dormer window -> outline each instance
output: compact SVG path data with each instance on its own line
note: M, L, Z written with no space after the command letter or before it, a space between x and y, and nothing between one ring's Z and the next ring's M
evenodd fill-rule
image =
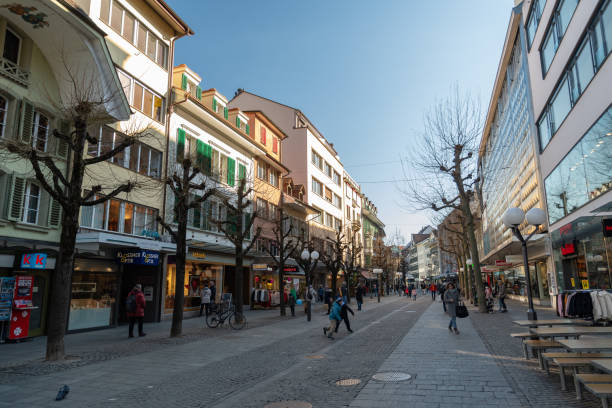
M212 105L212 110L219 115L223 115L224 119L228 119L229 115L228 114L228 108L224 102L214 97L213 96Z
M12 30L7 28L5 32L5 36L3 54L3 58L15 64L15 65L19 65L20 52L21 48L22 41L20 37Z

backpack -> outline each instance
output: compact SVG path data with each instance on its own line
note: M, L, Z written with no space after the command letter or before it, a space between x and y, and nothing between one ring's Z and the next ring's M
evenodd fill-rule
M132 292L131 292L127 298L126 301L126 311L129 313L135 313L137 309L136 295Z
M312 300L313 298L312 292L309 289L307 293L307 298L308 300Z

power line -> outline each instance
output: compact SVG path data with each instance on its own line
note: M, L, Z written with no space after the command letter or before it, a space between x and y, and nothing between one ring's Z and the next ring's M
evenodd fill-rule
M379 162L371 163L356 164L348 165L344 165L344 167L365 167L382 165L389 164L397 163L401 163L401 160L394 160L392 161Z

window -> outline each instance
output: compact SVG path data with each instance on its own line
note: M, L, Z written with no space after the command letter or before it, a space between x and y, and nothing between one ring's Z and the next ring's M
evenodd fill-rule
M49 128L49 118L40 112L36 111L34 117L34 121L32 129L32 147L42 152L45 152L47 148L47 143Z
M543 71L545 73L547 72L551 62L554 57L558 45L557 42L557 37L552 28L548 33L544 41L541 51L541 57L542 61Z
M164 100L161 96L149 89L144 85L126 73L117 69L118 75L127 98L131 106L140 111L147 116L163 124L165 120L165 118L163 110Z
M574 77L577 82L578 93L574 100L577 100L578 96L584 91L590 82L594 75L594 68L589 39L587 37L585 42L580 50L573 67Z
M569 91L568 82L566 78L561 85L557 93L553 98L551 103L552 121L552 134L554 134L557 130L571 109L572 106Z
M331 214L327 213L325 215L325 225L331 228L335 227L334 226L334 218Z
M339 219L338 218L334 218L334 228L338 231L340 231L342 228L342 221Z
M278 219L279 214L278 210L278 206L275 205L271 203L269 203L269 219L275 221Z
M334 171L333 174L333 182L339 186L340 186L341 182L340 174L338 172Z
M334 193L333 196L333 205L337 207L337 208L341 208L341 197Z
M108 160L109 162L153 178L159 179L161 175L162 152L142 143L136 142L124 150ZM123 140L126 136L118 132L107 126L90 128L89 134L98 140L98 144L89 143L87 149L87 154L93 156L97 156L105 153L117 147Z
M151 32L142 22L137 19L115 0L102 0L102 4L100 14L100 19L107 24L116 32L141 51L151 59L163 68L167 69L168 46Z
M257 215L259 218L266 219L268 218L268 206L266 201L260 198L257 198L256 202L257 208Z
M157 233L157 220L158 210L121 200L115 199L111 199L95 206L83 206L81 210L81 226L83 227L117 232L134 235L146 235L147 232L153 232ZM96 199L103 198L99 194L92 198Z
M347 205L346 208L346 216L347 220L351 220L351 210L350 206Z
M317 168L322 169L323 167L323 160L319 154L317 154L313 149L312 152L312 162Z
M527 23L527 29L528 43L529 47L531 47L541 16L541 8L539 0L534 0L529 17Z
M28 182L26 188L24 206L23 218L23 222L31 224L38 224L38 218L41 194L40 188L36 183Z
M324 171L326 175L330 178L332 177L332 168L326 161L324 164Z
M314 178L312 178L312 191L318 195L322 196L323 194L323 184Z
M260 128L260 142L264 145L266 145L266 128L262 126Z
M333 196L333 194L331 190L326 186L324 187L325 191L325 198L327 201L332 202Z
M4 137L4 133L6 126L7 122L8 106L8 101L0 95L0 138Z
M347 198L351 199L351 189L348 184L345 184L345 194Z
M578 0L560 0L553 15L545 37L544 43L541 50L541 56L543 72L546 73L563 38L563 37L578 3Z
M272 140L273 142L273 153L278 153L278 140L275 136Z
M323 218L324 212L318 209L317 208L318 213L314 216L313 221L320 224L323 224Z
M278 188L279 186L279 172L275 170L271 169L270 168L269 175L269 183L274 186Z
M5 34L4 46L3 53L3 58L11 62L16 65L18 65L20 56L21 44L21 39L16 33L9 29L6 29Z
M258 173L257 175L259 179L266 181L267 179L267 165L263 163L259 162L257 167L258 169Z

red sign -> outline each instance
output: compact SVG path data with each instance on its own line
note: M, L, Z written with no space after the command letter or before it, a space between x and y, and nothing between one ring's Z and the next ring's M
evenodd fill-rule
M603 227L603 231L604 237L612 237L612 219L604 219L603 221L602 219Z
M292 273L298 272L298 270L297 266L285 266L283 269L283 270L286 274L287 272Z
M565 225L559 228L559 231L561 235L565 235L571 232L572 230L572 223Z
M572 255L576 253L576 248L574 243L567 243L561 247L561 253L563 256Z
M495 262L495 266L511 266L511 264L506 262L505 260L496 260Z
M15 283L13 301L13 306L9 330L9 339L20 339L28 337L29 324L31 315L32 305L33 276L17 276Z

